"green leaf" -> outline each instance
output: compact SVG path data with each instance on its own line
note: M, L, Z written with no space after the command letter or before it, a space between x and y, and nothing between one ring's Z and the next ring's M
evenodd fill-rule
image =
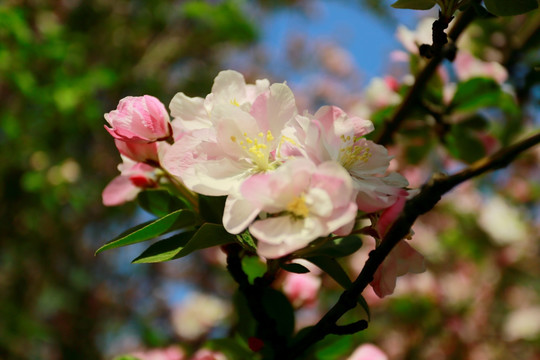
M166 190L147 190L139 193L137 197L137 201L142 208L150 213L160 217L164 216L176 210L186 208L185 204L179 199L173 196Z
M483 116L479 114L474 114L470 116L459 122L459 126L463 128L471 129L476 130L485 130L489 124L487 119Z
M141 360L137 357L135 357L131 355L121 355L114 358L112 359L115 360Z
M180 258L198 250L215 246L231 243L235 241L235 237L227 232L222 225L205 223L198 229L184 246L178 246L174 251L172 243L167 243L159 246L159 242L150 247L138 257L131 262L136 263L142 263L157 262L152 260L169 256L174 252L176 252L172 257L161 261L166 261ZM157 246L165 252L161 254L157 253L159 249L155 250L150 248Z
M215 196L211 196L199 195L199 212L202 218L206 221L212 223L218 224L222 222L224 206L225 206L226 196L221 196L217 197Z
M133 244L151 239L168 232L190 226L196 225L199 220L194 212L182 209L173 212L159 219L147 222L128 230L104 245L97 250L96 254L106 250Z
M488 10L492 13L499 16L509 16L521 14L531 11L538 8L538 4L537 0L484 0L485 5Z
M436 1L434 0L398 0L390 6L401 9L426 10L431 9L432 7L436 5Z
M306 259L314 264L329 275L331 277L340 285L345 289L348 289L352 283L347 273L346 272L336 259L326 256L316 256L312 257L307 257ZM361 294L358 299L358 302L361 306L365 312L370 321L370 310L368 304Z
M238 290L234 293L233 298L234 311L233 313L236 318L235 321L235 326L236 330L241 336L247 340L250 337L255 335L257 323L254 318L249 308L249 305L244 295Z
M320 360L338 360L345 359L347 355L351 353L354 346L356 345L351 335L329 335L324 339L317 344L314 350L315 355L315 359Z
M236 235L238 242L245 248L253 252L256 252L256 246L255 242L253 238L249 232L249 230L247 230L242 233L237 235Z
M280 263L280 267L286 271L293 273L301 274L310 272L310 270L304 266L300 264L296 263Z
M347 256L352 254L362 247L362 242L361 238L355 235L350 235L345 237L339 237L334 239L330 239L323 245L317 248L312 252L309 253L308 256L318 256L322 255L331 257L336 258Z
M499 104L499 100L502 93L501 87L495 80L488 78L481 78L479 77L470 79L464 82L459 83L455 94L450 105L450 109L456 111L473 111L481 108L492 107L497 107Z
M242 268L248 277L248 281L252 284L256 278L263 276L266 271L266 265L260 260L258 256L244 256L242 259Z
M451 155L467 163L473 163L486 155L485 147L482 142L474 133L474 132L458 124L452 127L450 132L445 137L445 146Z
M276 329L277 333L288 339L292 334L294 330L295 319L294 314L294 310L291 304L287 298L282 292L269 288L264 288L262 296L262 305L264 308L266 313L271 314L273 319L276 323Z
M190 231L175 235L166 239L157 242L149 247L140 255L131 262L133 263L153 263L173 260L178 253L183 249L196 231Z
M344 288L347 289L352 283L347 273L335 258L330 257L326 256L311 256L305 258L314 264L329 275L331 277L340 285Z

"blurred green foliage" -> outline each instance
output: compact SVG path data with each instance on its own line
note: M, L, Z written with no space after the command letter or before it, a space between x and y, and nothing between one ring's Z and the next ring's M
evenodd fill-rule
M191 95L199 95L207 90L219 68L223 52L232 47L239 48L253 43L258 38L258 30L243 1L224 1L213 3L202 1L154 1L150 2L82 0L57 2L48 1L4 2L0 6L0 146L2 157L0 164L0 210L1 222L0 285L3 294L0 298L0 359L97 359L103 356L102 336L109 322L130 317L128 308L118 311L119 304L130 306L122 297L123 287L113 288L97 272L114 266L92 254L104 238L93 238L98 232L89 230L107 218L120 216L117 210L102 207L100 193L106 183L116 175L116 165L120 159L108 134L99 130L104 122L102 114L115 108L119 99L128 95L152 94L166 103L179 88Z

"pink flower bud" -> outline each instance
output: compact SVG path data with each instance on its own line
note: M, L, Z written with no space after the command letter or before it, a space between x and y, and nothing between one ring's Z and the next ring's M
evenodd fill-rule
M146 163L159 163L159 151L158 153L159 146L158 142L144 143L127 142L115 139L115 144L120 153L125 156L137 162Z
M105 126L106 130L116 139L128 142L145 143L168 139L171 134L171 128L169 120L169 116L163 104L157 98L147 95L139 97L126 97L121 100L116 110L110 112L104 115L106 120L112 128Z

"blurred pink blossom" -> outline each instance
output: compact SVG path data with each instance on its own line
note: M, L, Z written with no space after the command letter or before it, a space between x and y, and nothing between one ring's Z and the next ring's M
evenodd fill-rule
M223 353L206 349L201 349L196 352L190 359L191 360L227 360L227 358Z
M408 244L405 240L401 240L392 250L390 253L379 267L374 275L374 280L370 283L376 294L381 297L392 294L396 284L396 278L409 272L418 273L425 271L424 257Z
M346 359L349 360L388 360L388 356L380 349L376 346L372 344L363 344L356 349L351 356Z
M302 274L292 273L287 273L283 283L283 291L293 305L298 308L304 306L310 307L315 305L318 299L318 294L321 284L321 278L318 276L311 273Z
M460 80L466 80L475 77L491 77L501 84L505 82L508 76L508 72L502 65L495 61L487 62L481 60L473 56L472 54L465 50L460 49L457 53L453 64L458 78Z
M215 296L199 293L191 293L180 305L173 309L172 316L172 320L173 326L178 335L187 340L196 340L208 333L213 328L226 318L230 314L231 310L230 304Z
M174 345L166 348L161 348L139 351L130 354L140 360L187 360L186 356L183 350L179 347Z

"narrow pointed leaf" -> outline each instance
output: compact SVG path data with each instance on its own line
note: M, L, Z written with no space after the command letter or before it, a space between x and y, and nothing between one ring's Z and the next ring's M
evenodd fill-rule
M426 10L430 9L437 4L435 0L399 0L394 3L391 6L395 8L404 9L422 10Z
M322 246L309 253L309 256L318 256L323 255L336 258L342 257L350 255L362 247L362 242L361 238L355 235L349 235L349 236L330 239Z
M347 273L346 272L336 259L330 257L324 256L316 256L305 258L314 264L329 275L331 277L340 285L345 289L348 289L352 283ZM369 321L370 319L370 310L368 305L366 301L361 294L358 299L358 302L366 313Z
M104 245L97 250L96 254L106 250L133 244L144 241L146 241L171 231L195 225L199 221L196 214L189 210L182 209L173 212L159 219L147 222L137 226L123 233L114 239Z
M152 263L168 261L174 259L177 254L183 249L196 231L190 231L175 235L166 239L157 242L149 247L140 255L131 262L133 263Z
M163 250L168 252L163 256L173 255L165 261L177 259L185 256L195 251L215 246L231 243L235 241L235 236L226 232L222 225L205 223L196 232L191 233L192 237L186 242L185 246L179 245L174 251L171 244L163 244ZM143 257L142 255L132 261L134 263L141 263L156 262L154 261L148 261L153 257Z
M347 289L352 283L347 273L346 272L336 259L326 256L315 256L311 257L307 257L306 259L314 264L329 275L333 279L340 285L344 288Z
M187 208L183 201L173 196L166 190L159 190L148 190L140 192L137 197L137 201L142 208L150 213L155 215L159 217L162 217L176 210Z
M304 266L300 264L296 263L287 263L285 264L280 264L280 267L286 271L299 274L306 273L310 272L310 270Z
M222 225L209 223L204 223L198 230L182 250L174 258L179 258L187 255L194 251L215 246L223 245L235 242L236 238L235 236L227 232Z

